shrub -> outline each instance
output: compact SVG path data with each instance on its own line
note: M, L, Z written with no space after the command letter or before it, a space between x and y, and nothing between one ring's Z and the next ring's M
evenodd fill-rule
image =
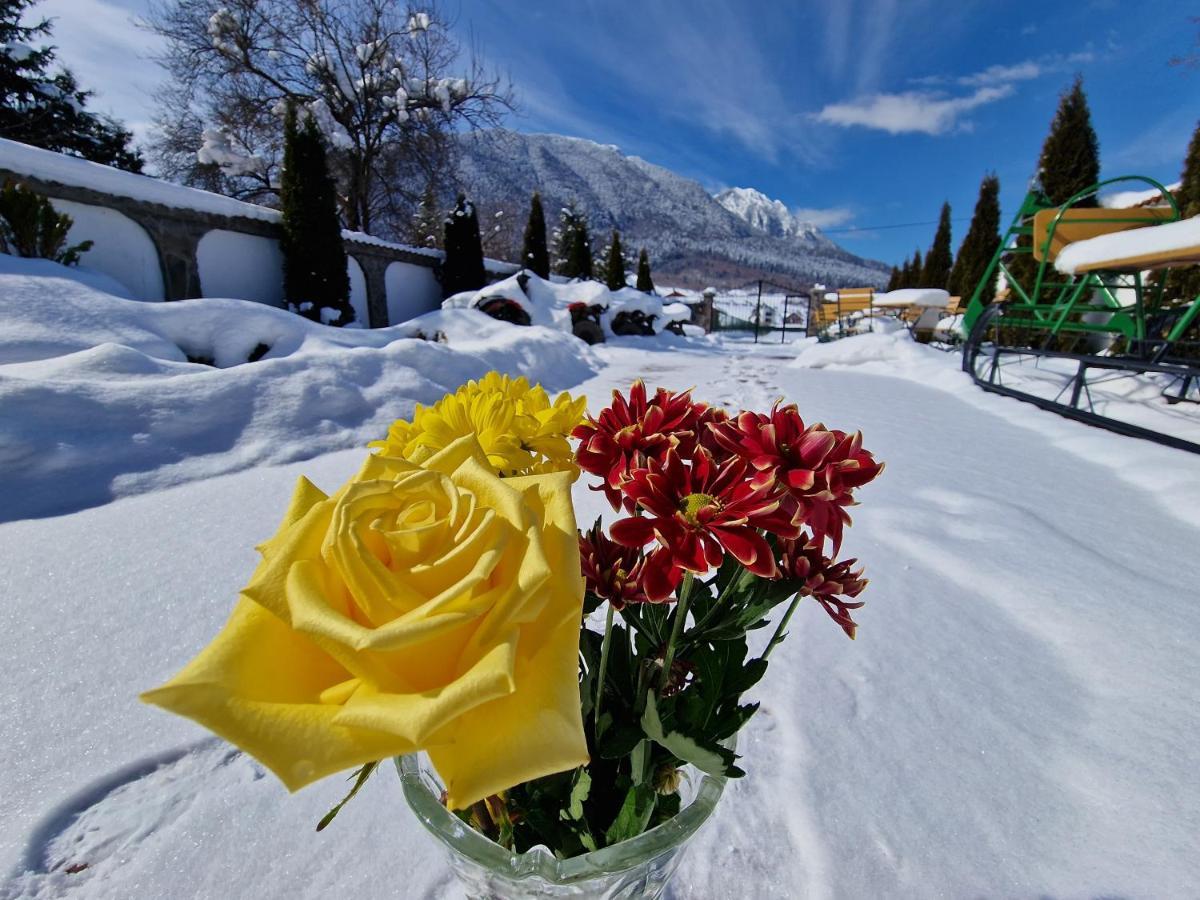
M45 258L68 266L77 264L81 255L92 247L93 242L89 240L67 247L66 240L73 221L68 215L56 211L48 198L36 193L24 185L9 180L0 191L0 251L28 258Z

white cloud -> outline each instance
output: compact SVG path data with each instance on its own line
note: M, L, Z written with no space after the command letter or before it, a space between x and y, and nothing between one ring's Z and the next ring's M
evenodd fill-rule
M793 217L800 221L812 224L821 229L832 228L849 222L855 215L851 209L843 207L822 208L798 208L791 210Z
M1014 91L1011 85L981 87L972 94L964 97L948 97L939 93L916 91L900 93L881 93L859 98L848 102L827 105L815 115L818 121L844 127L856 126L885 131L891 134L916 133L939 135L970 126L961 120L962 116L974 109L1010 96Z
M979 86L992 85L1039 78L1045 71L1043 65L1033 60L1029 60L1011 65L993 65L979 72L958 78L958 83L967 86Z

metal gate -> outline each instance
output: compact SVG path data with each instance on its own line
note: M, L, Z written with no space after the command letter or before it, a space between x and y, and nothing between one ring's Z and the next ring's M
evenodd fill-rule
M809 291L761 280L744 287L718 293L713 303L713 331L740 333L752 338L755 343L772 342L786 343L789 334L804 336L809 317Z

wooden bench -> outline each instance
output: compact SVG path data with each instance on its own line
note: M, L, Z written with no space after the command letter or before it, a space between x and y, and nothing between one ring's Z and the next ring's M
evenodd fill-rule
M1056 260L1059 270L1080 274L1103 271L1126 273L1181 267L1200 263L1200 216L1190 219L1142 228L1137 236L1127 232L1123 237L1098 236L1085 243L1077 241L1073 249L1061 251L1061 259Z
M1035 214L1033 225L1033 255L1035 260L1053 262L1064 248L1075 242L1138 228L1174 221L1178 215L1174 209L1165 206L1124 209L1086 208L1069 208L1063 211L1058 207L1041 210Z

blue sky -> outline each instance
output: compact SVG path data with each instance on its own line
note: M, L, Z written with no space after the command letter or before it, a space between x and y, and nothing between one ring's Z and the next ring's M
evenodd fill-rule
M879 228L934 220L943 198L954 206L956 245L966 228L982 174L993 169L1000 175L1006 218L1021 198L1061 91L1078 71L1086 80L1106 178L1135 172L1173 182L1200 111L1200 70L1169 66L1169 58L1192 50L1200 27L1188 19L1200 10L1176 0L1090 0L1027 2L1023 0L807 0L799 1L669 0L635 3L608 0L463 0L442 5L464 38L471 37L486 60L511 76L521 108L509 123L518 130L556 132L605 142L696 179L712 191L728 186L752 186L813 218L851 251L895 263L931 241L933 226ZM44 0L39 9L60 19L54 36L62 58L97 92L96 107L114 112L143 133L152 113L148 94L159 77L152 38L132 25L147 0Z

